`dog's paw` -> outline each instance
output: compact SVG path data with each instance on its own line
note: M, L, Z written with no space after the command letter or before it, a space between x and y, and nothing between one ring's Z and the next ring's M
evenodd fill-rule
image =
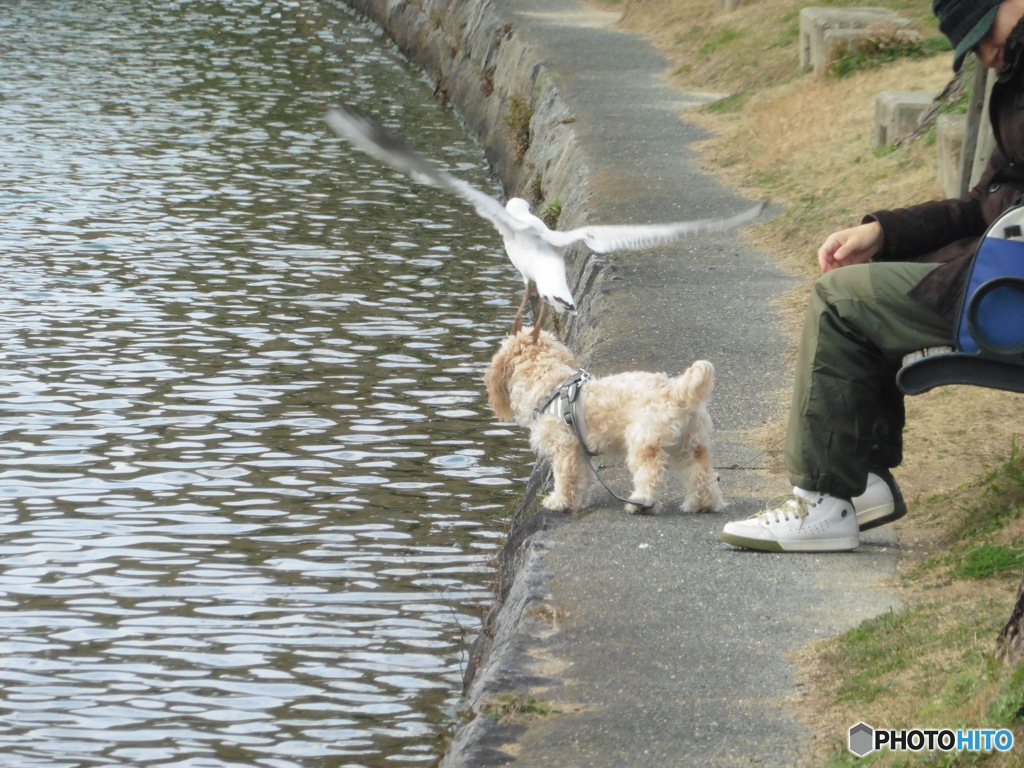
M724 509L728 504L719 497L707 499L694 498L690 497L681 506L683 512L690 513L709 513L718 512Z
M567 514L571 514L573 510L569 504L563 500L549 496L544 499L541 503L541 506L550 511L555 512L559 512Z
M625 511L630 514L639 515L645 515L653 513L653 502L648 505L647 501L637 499L639 500L633 500L639 503L627 503L625 506Z

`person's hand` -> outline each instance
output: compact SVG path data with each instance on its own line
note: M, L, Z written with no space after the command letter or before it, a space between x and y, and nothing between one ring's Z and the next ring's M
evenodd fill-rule
M880 249L882 242L882 228L876 220L862 225L836 232L830 235L818 251L818 263L823 272L828 272L838 267L868 262Z

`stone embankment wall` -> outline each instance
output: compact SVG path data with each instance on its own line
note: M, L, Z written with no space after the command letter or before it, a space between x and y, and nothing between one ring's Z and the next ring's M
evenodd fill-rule
M378 24L411 62L419 66L433 83L437 94L457 111L469 132L480 140L488 160L508 195L526 198L537 212L555 201L561 204L560 230L582 225L586 220L589 172L572 129L573 119L542 62L493 0L344 0L350 6ZM465 702L469 719L456 734L442 763L446 768L495 766L508 760L500 745L516 740L518 727L502 724L482 712L487 702L532 677L531 639L551 632L535 610L547 598L544 574L536 564L543 546L536 533L560 521L537 507L536 496L548 471L545 465L535 469L512 521L509 540L500 555L497 597L485 620L483 630L472 649L465 680ZM595 289L604 280L602 259L581 251L567 260L579 311L563 332L576 350L587 347L601 291Z

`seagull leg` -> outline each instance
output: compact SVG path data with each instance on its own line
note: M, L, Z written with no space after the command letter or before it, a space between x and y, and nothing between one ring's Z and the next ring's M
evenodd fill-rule
M531 295L531 283L527 281L524 296L516 314L514 322L511 331L511 335L517 335L522 328L522 315L525 307Z
M538 341L545 313L547 306L547 302L542 298L540 298L540 306L534 327L531 336L534 343Z

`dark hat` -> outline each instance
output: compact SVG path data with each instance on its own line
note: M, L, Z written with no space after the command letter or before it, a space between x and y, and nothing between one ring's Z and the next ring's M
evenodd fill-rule
M933 11L939 22L940 31L947 36L955 51L953 66L954 71L959 71L966 56L987 36L993 25L1001 0L933 0Z

